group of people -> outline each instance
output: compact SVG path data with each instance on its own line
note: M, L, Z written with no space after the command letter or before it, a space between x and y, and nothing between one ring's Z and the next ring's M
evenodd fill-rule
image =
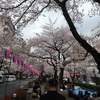
M77 94L74 93L72 89L71 88L68 92L68 96L71 98L73 98L73 100L98 100L96 98L96 94L91 95L87 90L83 93L83 91L79 91L79 93ZM99 98L99 100L100 100L100 99Z
M37 93L39 96L39 100L64 100L68 99L64 97L66 96L64 96L59 93L58 92L58 80L53 78L54 79L50 79L48 82L48 86L47 84L46 90L44 94L41 94L41 88L39 84L37 83L39 82L35 82L33 89L33 91ZM85 91L84 95L82 91L81 92L80 90L78 95L73 94L73 92L71 91L69 91L69 97L70 95L73 99L74 100L100 100L100 99L95 99L95 97L91 95L90 94L88 91ZM63 87L62 85L61 87Z
M78 95L74 95L74 100L95 100L95 94L94 96L92 95L87 91L85 91L84 96L82 91L79 91Z
M46 91L43 95L42 93L41 95L41 89L39 93L40 93L39 95L39 97L40 95L39 100L66 100L66 98L64 96L57 92L58 88L58 80L57 80L53 78L54 79L50 79L48 82L48 84L47 93ZM33 91L38 93L38 88L40 88L39 84L36 82L33 88Z

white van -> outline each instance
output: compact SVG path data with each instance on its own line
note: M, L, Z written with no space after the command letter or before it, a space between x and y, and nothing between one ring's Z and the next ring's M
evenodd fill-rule
M15 75L10 76L13 78L13 81L17 80L16 79Z
M8 82L13 81L17 80L16 79L15 75L6 75L7 80Z

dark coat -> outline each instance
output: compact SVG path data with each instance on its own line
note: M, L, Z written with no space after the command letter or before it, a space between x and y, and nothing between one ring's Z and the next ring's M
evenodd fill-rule
M65 97L58 93L56 92L58 91L49 91L45 94L41 95L40 100L66 100Z

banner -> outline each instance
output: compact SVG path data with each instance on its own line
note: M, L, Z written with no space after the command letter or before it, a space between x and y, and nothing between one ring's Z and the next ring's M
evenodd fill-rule
M11 52L9 51L11 50L5 50L4 53L4 58L6 58L6 60L9 56Z
M17 63L19 65L21 65L21 62L18 58Z
M13 56L12 58L13 62L17 63L17 64L22 66L26 69L38 75L40 75L38 71L27 65L21 60L19 60L17 56ZM4 53L4 58L6 58L6 59L10 56L11 52L10 50L5 50Z
M24 62L22 60L21 62L21 66L24 66Z
M16 63L18 57L16 56L13 56L12 58L14 63L15 62Z

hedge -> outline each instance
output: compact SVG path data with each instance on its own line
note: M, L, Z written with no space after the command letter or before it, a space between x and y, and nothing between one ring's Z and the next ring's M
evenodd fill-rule
M100 91L100 85L92 85L87 83L75 82L75 85L79 86L86 89L93 91Z

